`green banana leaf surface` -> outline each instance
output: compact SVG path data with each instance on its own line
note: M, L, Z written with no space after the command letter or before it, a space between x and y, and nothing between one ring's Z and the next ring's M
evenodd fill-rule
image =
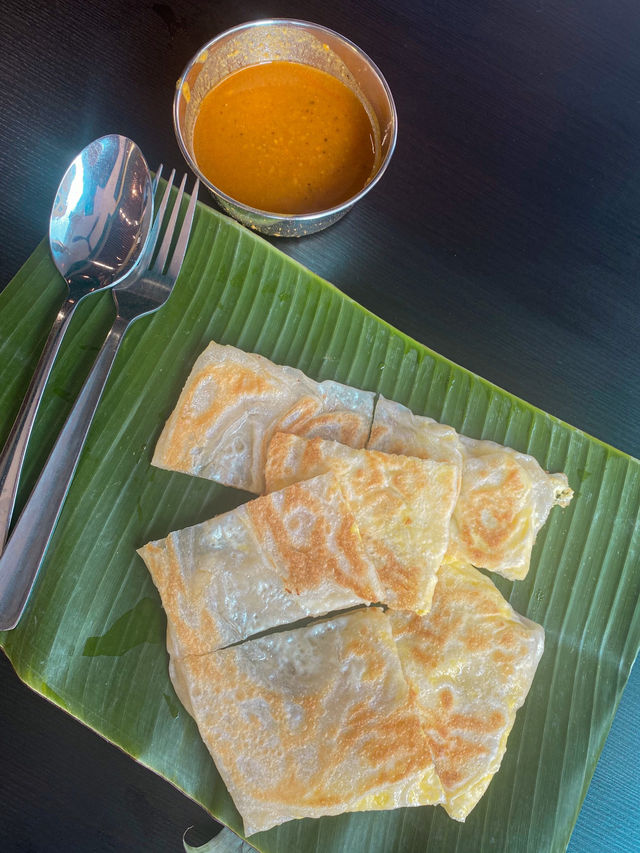
M248 499L249 495L214 483L150 467L154 445L196 357L212 339L298 367L315 379L329 378L381 393L474 437L491 439L534 455L546 470L566 472L576 495L568 510L554 509L536 542L531 570L523 582L496 581L514 608L545 627L547 644L528 699L518 714L501 769L464 825L453 821L438 807L422 807L293 821L250 838L257 850L341 853L564 850L640 644L640 524L640 463L521 401L403 335L255 235L200 203L186 259L171 299L159 312L134 324L123 342L33 593L18 628L0 635L0 642L21 679L198 801L225 825L242 834L242 822L190 717L177 699L168 677L164 613L153 583L135 549L174 530L203 521ZM0 297L0 442L6 438L65 290L44 240ZM80 304L50 379L30 445L17 503L23 505L115 314L110 294L101 294Z

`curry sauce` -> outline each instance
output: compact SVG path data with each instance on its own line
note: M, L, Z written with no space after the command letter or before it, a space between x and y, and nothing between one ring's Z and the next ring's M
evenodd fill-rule
M314 67L290 61L274 61L244 68L223 79L204 97L196 119L193 140L195 158L200 169L214 186L234 199L254 208L280 214L303 214L328 209L346 201L363 189L372 175L376 158L375 136L368 113L359 97L342 81Z

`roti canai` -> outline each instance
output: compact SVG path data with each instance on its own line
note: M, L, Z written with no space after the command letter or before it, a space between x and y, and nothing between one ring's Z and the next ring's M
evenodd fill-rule
M206 478L257 494L264 492L263 471L267 445L274 432L281 431L313 436L319 435L358 447L365 446L373 414L374 394L331 381L315 382L298 369L275 364L262 356L212 342L197 359L157 443L152 461L155 466Z
M442 792L415 702L404 678L387 616L377 608L368 608L302 628L266 636L208 654L185 656L175 638L169 633L170 675L179 698L193 717L242 818L247 836L292 819L441 801Z
M543 628L516 613L491 581L470 565L454 564L441 567L431 611L426 616L390 611L391 625L406 679L415 692L422 714L423 726L431 747L438 776L445 792L444 807L451 817L463 821L483 794L500 765L517 710L526 698L544 647Z
M457 435L454 430L427 418L417 416L400 404L380 398L377 402L368 447L427 458L461 459L461 488L451 520L450 540L445 562L467 561L476 566L494 571L510 579L523 579L528 571L535 538L554 505L567 506L573 495L565 474L547 474L533 457L490 441L480 441Z
M459 470L454 464L347 447L337 442L276 433L270 443L266 459L265 480L267 491L331 471L339 481L359 527L364 546L374 565L383 590L383 602L392 608L428 612L439 569L448 546L450 522L459 488Z
M164 609L186 654L203 654L276 626L381 599L382 593L375 571L363 546L358 527L337 480L330 473L256 499L201 524L168 534L165 539L149 543L137 551L145 562L160 593Z

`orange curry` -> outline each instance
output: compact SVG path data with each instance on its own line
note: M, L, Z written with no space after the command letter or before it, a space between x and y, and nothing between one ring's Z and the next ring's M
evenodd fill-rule
M376 152L371 121L362 102L349 87L329 74L311 66L289 61L274 61L244 68L223 79L204 97L196 119L193 142L195 159L205 176L219 189L236 200L255 208L279 214L302 214L327 209L348 200L365 186L372 174Z

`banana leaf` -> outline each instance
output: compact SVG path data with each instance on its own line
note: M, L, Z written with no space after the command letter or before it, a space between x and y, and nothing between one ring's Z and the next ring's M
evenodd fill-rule
M300 368L315 379L331 378L381 393L473 436L491 439L534 455L546 470L565 471L576 494L567 511L554 510L536 543L531 571L523 582L497 584L516 610L545 626L546 648L527 702L518 714L501 769L464 825L450 820L441 808L425 807L293 821L250 839L260 852L320 850L335 853L564 850L640 644L640 525L640 463L512 396L403 335L255 235L199 203L189 250L174 292L164 309L132 326L119 353L38 580L19 627L0 635L0 642L22 680L185 792L235 832L242 833L242 822L193 723L177 699L168 677L164 615L158 595L135 548L172 530L200 522L247 500L246 494L206 481L150 467L154 444L197 355L213 338ZM0 297L0 442L7 436L64 290L43 242ZM52 375L30 445L17 509L29 492L114 315L109 293L81 303Z

